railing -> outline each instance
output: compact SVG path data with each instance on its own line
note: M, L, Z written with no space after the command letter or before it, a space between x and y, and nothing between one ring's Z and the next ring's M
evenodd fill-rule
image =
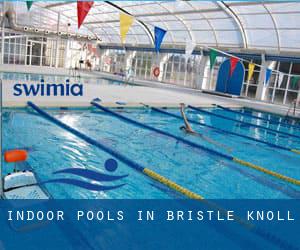
M293 110L293 116L296 116L297 100L296 98L291 104L286 114L286 117L288 117L291 110L292 108Z

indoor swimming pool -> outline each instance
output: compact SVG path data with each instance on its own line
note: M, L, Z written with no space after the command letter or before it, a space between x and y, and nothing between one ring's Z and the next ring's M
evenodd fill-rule
M141 165L148 168L207 199L255 199L300 198L300 187L253 169L245 167L223 157L187 144L159 133L130 124L96 108L97 107L77 109L43 109L53 117L91 138L124 155ZM9 108L3 109L3 150L15 148L24 148L28 150L29 156L28 162L33 168L39 178L43 182L55 177L80 178L64 174L53 174L62 169L75 167L91 169L106 174L127 177L115 181L109 185L125 185L120 188L99 192L91 191L72 185L49 183L44 185L54 198L98 198L102 199L125 198L143 198L150 199L159 198L164 199L185 197L134 170L118 160L118 165L114 172L110 172L104 167L107 160L114 157L94 146L79 138L36 113L30 106L25 109L19 109ZM264 168L298 180L300 179L299 167L300 155L292 152L288 149L300 150L300 126L299 121L293 121L293 127L280 117L246 109L235 110L271 120L271 122L245 116L218 108L202 109L212 114L201 112L190 108L186 109L187 116L196 123L191 123L194 130L203 135L205 139L184 133L180 128L183 124L182 119L176 118L180 113L179 109L174 108L162 109L165 113L147 107L141 108L125 108L109 108L117 113L155 128L214 150L226 155L231 155L260 166ZM10 172L13 168L5 162L3 168L4 173ZM213 114L225 116L234 120L224 119ZM208 126L202 126L196 122L205 123ZM248 124L258 125L263 127L255 127ZM276 134L273 130L281 131ZM250 141L249 137L256 139ZM241 123L236 121L242 121L247 123ZM261 128L266 127L272 130Z

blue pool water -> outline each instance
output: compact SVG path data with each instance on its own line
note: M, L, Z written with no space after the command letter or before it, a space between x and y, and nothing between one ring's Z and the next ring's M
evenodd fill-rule
M154 132L139 128L118 119L95 108L85 109L69 110L47 109L49 113L59 120L114 149L142 165L149 168L198 194L210 199L225 198L300 198L300 188L220 157L192 147ZM107 174L104 164L111 156L41 117L28 107L27 109L3 109L3 148L29 148L29 163L34 169L41 181L45 181L55 177L69 177L65 174L55 175L52 173L65 168L80 167L95 170ZM178 128L183 125L181 120L144 108L134 109L113 109L126 116L194 142L259 165L263 167L300 180L299 162L300 156L290 152L270 147L266 145L197 125L193 124L193 129L217 142L217 146L198 137L186 134ZM44 185L54 198L175 198L181 198L177 194L151 180L122 163L118 161L118 167L114 175L128 175L127 179L117 180L114 184L127 184L121 188L103 192L96 192L69 185L48 183ZM190 110L186 110L188 117L222 129L250 136L279 145L295 149L300 149L300 139L281 135L220 118ZM300 130L274 124L268 124L260 120L239 115L215 108L206 110L219 114L287 132L296 135L300 135ZM5 163L3 168L5 173L11 171L12 166ZM170 113L180 114L178 109L166 109Z

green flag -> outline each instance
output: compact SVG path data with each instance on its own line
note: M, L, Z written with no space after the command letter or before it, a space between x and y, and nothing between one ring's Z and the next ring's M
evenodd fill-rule
M300 76L293 76L291 80L291 88L296 89L298 85L298 82L300 78Z
M26 1L27 8L29 11L33 3L33 1Z
M217 55L217 51L216 51L212 49L210 51L210 69L212 69L215 63Z

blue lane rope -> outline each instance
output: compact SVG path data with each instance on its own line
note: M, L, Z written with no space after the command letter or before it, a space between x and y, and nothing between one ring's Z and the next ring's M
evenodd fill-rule
M230 155L224 154L196 143L186 140L182 138L161 130L157 129L153 127L134 120L117 113L101 105L94 102L90 103L99 109L112 115L128 123L130 123L136 126L150 130L177 140L187 145L206 151L211 154L216 155L235 162L243 166L250 168L279 179L287 182L296 185L300 186L300 180L289 177L268 169L264 168L260 166L243 160Z
M32 108L38 113L52 122L68 131L89 143L96 146L104 151L118 159L124 163L131 166L135 169L139 171L143 171L144 167L134 162L125 156L99 142L93 139L73 128L53 117L46 112L42 110L32 102L28 102L28 105Z
M204 200L208 205L216 207L215 205L209 202L206 202L203 197L184 188L149 169L144 167L137 163L136 163L125 156L97 141L89 137L73 128L53 117L46 112L42 110L32 102L28 102L27 104L42 116L60 127L91 144L97 147L110 154L124 163L138 171L153 179L178 192L183 194L188 197L193 199ZM243 221L237 218L238 223L245 227L247 229L257 234L261 237L264 238L274 244L274 240L276 240L276 244L290 249L294 249L294 247L284 240L283 240L275 235L273 235L252 224Z
M278 145L268 142L261 140L248 136L244 135L229 131L219 128L209 125L199 122L194 120L188 119L189 122L195 124L210 128L210 129L218 131L225 134L229 134L235 136L236 136L250 140L261 143L263 143L271 147L281 149L281 150L292 151L292 149ZM182 120L182 117L178 115L174 114L158 108L148 106L152 109L152 110L163 114L171 116L178 119Z
M284 116L274 113L266 111L263 111L264 113L269 115L270 116L274 118L283 119L282 122L285 124L289 125L290 123L287 121L293 121L297 123L298 125L300 120L298 117L288 116L284 115L286 116ZM244 109L252 112L253 111L258 112L262 112L261 110L253 108L244 107ZM271 120L273 120L272 118Z
M134 120L122 115L115 112L97 103L93 102L90 103L99 109L116 117L122 120L132 124L139 127L153 131L168 137L170 137L178 141L195 148L206 151L210 152L212 154L231 160L233 159L233 157L219 152L204 146L185 139L181 137L174 135L164 131Z
M229 120L250 126L262 129L269 131L271 131L278 134L283 134L281 135L293 137L300 139L300 136L277 130L269 128L259 125L242 121L225 116L204 110L190 105L187 106L192 109L200 112L203 113L207 114L211 116L212 115L220 118Z
M93 139L75 129L60 121L46 112L42 110L32 102L26 103L39 114L46 119L52 122L58 126L64 129L78 137L90 144L95 146L106 152L135 170L145 175L175 191L184 195L189 198L194 199L203 200L204 198L200 195L189 190L166 178L150 169L143 166L130 159L122 154L111 148L106 146L100 142Z
M234 110L231 109L220 105L216 105L217 107L232 113L238 114L244 116L261 120L268 122L269 122L275 125L275 124L278 125L286 127L300 129L300 126L290 124L282 123L270 120L271 119L261 117L246 113Z

